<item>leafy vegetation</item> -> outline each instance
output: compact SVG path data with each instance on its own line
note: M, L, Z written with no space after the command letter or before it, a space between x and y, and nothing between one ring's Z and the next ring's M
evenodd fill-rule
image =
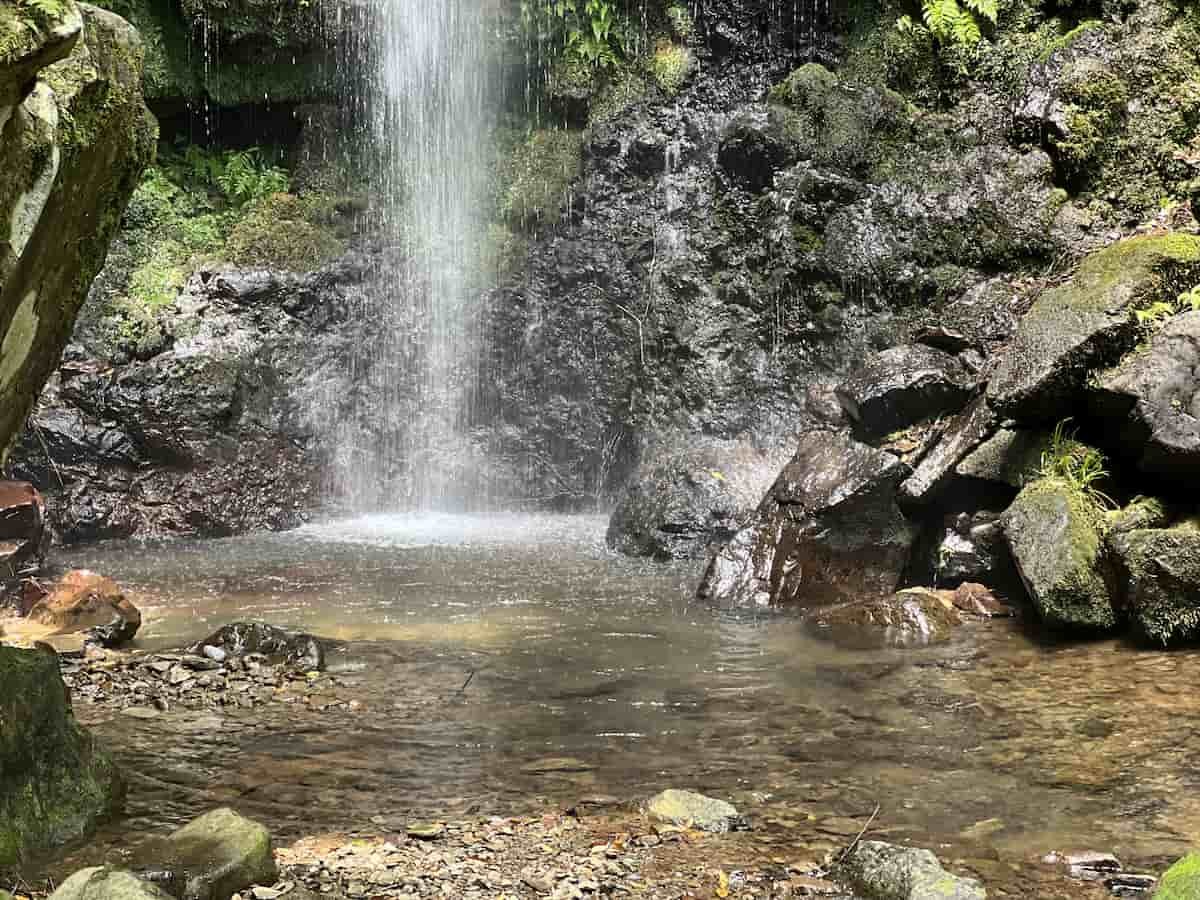
M521 0L521 21L526 34L533 39L561 47L565 56L570 60L581 62L592 68L613 68L626 53L626 39L630 28L627 17L621 14L614 3L607 0Z
M1139 325L1146 327L1156 326L1182 312L1187 311L1200 311L1200 284L1190 290L1182 293L1174 301L1157 301L1141 309L1135 311L1134 315Z
M955 48L972 48L982 40L985 29L996 24L998 16L998 0L921 0L920 22L911 15L900 16L896 24L898 30L918 37L931 39L938 47Z
M1099 451L1077 440L1076 433L1067 427L1070 420L1064 420L1056 425L1051 435L1049 446L1041 455L1039 477L1056 479L1064 482L1101 508L1113 508L1118 505L1097 486L1109 476L1104 455Z

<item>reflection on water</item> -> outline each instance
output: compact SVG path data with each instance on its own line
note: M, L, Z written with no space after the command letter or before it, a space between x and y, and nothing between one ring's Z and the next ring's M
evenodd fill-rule
M1051 849L1091 848L1116 851L1129 864L1157 867L1200 841L1197 655L1148 652L1109 642L1064 646L1038 645L1011 622L973 624L949 647L918 651L849 652L816 641L790 616L721 613L691 602L698 565L665 566L617 558L604 549L598 517L378 517L311 527L289 534L153 546L116 545L79 551L68 562L109 573L130 589L146 613L143 646L174 647L236 619L257 618L347 640L325 688L331 704L273 704L251 711L172 711L157 720L137 721L81 705L80 718L97 728L134 776L129 818L113 835L159 831L217 803L231 802L267 821L282 836L400 821L406 816L519 812L592 794L635 796L677 785L732 796L763 826L763 839L812 850L844 840L845 818L864 817L879 803L882 834L910 839L965 860L994 880ZM537 761L569 756L578 762L564 767Z

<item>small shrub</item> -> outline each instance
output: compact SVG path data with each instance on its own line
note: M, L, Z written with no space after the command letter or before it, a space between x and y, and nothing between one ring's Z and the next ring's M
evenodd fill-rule
M662 39L657 45L649 64L650 71L655 81L667 94L672 96L680 90L692 67L691 53L687 48Z
M1114 508L1117 504L1106 494L1097 485L1109 476L1104 455L1099 451L1077 440L1075 432L1067 429L1068 419L1058 423L1052 433L1049 446L1041 455L1038 477L1056 479L1066 483L1079 492L1100 508Z

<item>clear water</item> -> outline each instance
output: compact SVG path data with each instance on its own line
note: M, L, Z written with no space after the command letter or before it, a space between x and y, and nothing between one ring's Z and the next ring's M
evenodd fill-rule
M229 712L173 710L147 723L80 702L78 710L134 775L129 817L110 833L114 844L173 825L217 803L231 803L265 820L282 838L427 816L516 813L566 804L590 793L633 798L673 785L731 797L761 826L750 839L787 858L836 844L846 818L864 819L878 802L880 834L933 847L948 858L964 860L993 883L1020 882L1026 869L1050 849L1113 850L1131 866L1158 868L1200 840L1197 653L1147 651L1112 642L1055 646L1010 621L968 625L950 646L919 651L843 651L812 637L798 620L784 615L723 613L692 602L698 565L660 565L617 558L603 547L604 520L594 517L387 517L317 525L288 534L140 547L126 544L80 550L67 561L109 573L129 588L146 614L142 644L162 648L193 640L225 622L253 617L350 641L335 657L329 697L354 706L322 710L282 703ZM586 762L586 771L543 773L545 758L566 756Z

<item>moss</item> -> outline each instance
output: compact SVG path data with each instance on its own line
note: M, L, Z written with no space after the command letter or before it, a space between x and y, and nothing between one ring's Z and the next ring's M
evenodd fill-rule
M481 255L484 272L485 283L494 284L503 284L511 280L522 271L528 254L529 240L527 235L512 230L503 225L492 223L487 230Z
M1068 127L1067 134L1051 141L1069 177L1079 177L1098 164L1101 155L1109 149L1111 137L1121 123L1130 97L1129 88L1120 77L1101 68L1098 62L1075 71L1063 90L1063 99L1068 104L1066 112Z
M558 219L569 188L578 176L582 151L582 132L563 129L534 131L515 150L503 167L502 177L505 186L500 204L500 215L514 230L529 231Z
M664 40L659 41L649 63L649 69L654 80L669 97L679 92L691 70L693 63L691 53L686 47Z
M1173 865L1161 878L1152 900L1198 900L1200 896L1200 853L1191 852Z
M1099 20L1085 20L1065 33L1048 41L1038 57L1038 62L1046 62L1053 53L1070 47L1081 38L1094 31L1105 29L1105 24Z
M651 89L650 84L644 75L632 67L626 66L617 69L594 97L589 108L588 125L592 127L613 120L647 95Z
M769 98L774 102L786 104L798 109L822 109L825 105L826 99L839 85L838 77L832 72L818 63L809 63L796 69L781 83L771 88Z
M288 194L276 194L255 203L243 219L234 226L225 247L225 254L229 261L246 266L262 265L299 271L310 271L324 265L344 252L345 244L332 227L314 215L314 203Z

